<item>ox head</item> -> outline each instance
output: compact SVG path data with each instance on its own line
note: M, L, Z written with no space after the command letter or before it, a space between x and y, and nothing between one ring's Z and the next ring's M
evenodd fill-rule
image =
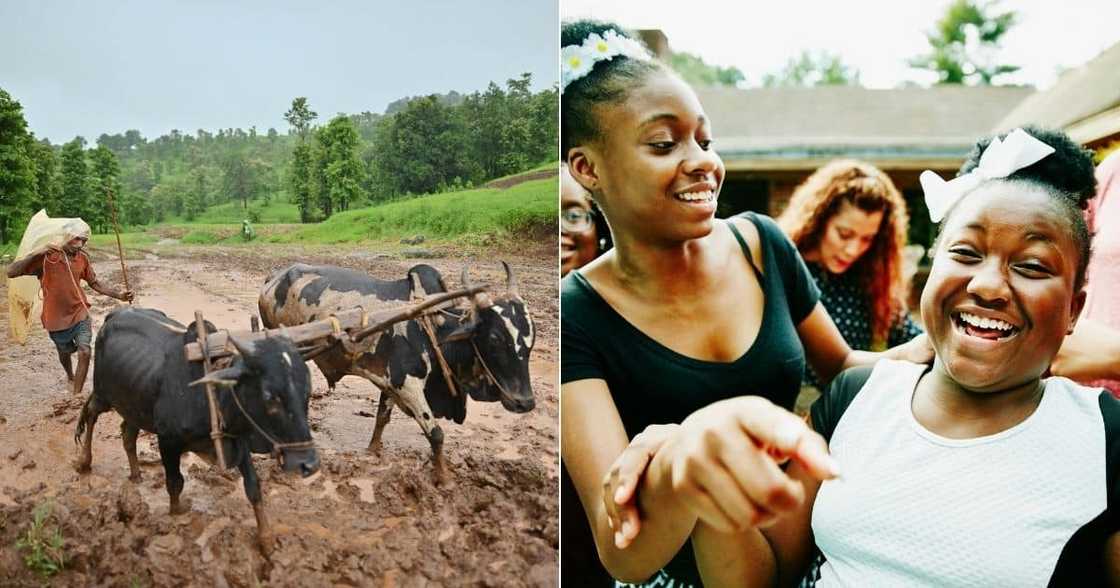
M518 413L528 412L535 407L529 372L529 356L535 341L534 325L519 292L517 280L508 264L502 261L506 276L506 292L493 298L486 292L474 295L471 300L471 307L464 316L462 324L446 337L445 341L468 341L473 344L483 371L483 383L470 389L471 397L481 401L500 401L505 409ZM470 268L464 267L461 274L463 288L472 288L468 274ZM486 372L498 383L491 381Z
M290 472L299 471L305 478L319 469L318 454L312 445L307 415L310 391L310 373L298 350L288 338L272 337L252 342L241 341L231 336L230 340L239 352L230 366L210 373L190 385L199 385L209 383L228 388L244 410L244 415L235 407L235 419L248 417L271 439L272 449L277 453L284 470ZM255 435L260 435L249 422L244 424Z

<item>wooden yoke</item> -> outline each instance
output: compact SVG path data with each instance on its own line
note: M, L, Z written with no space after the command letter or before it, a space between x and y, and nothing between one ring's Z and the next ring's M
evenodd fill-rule
M211 427L211 437L213 441L219 466L223 471L227 467L222 444L222 436L218 407L213 384L206 382L205 387L208 402ZM195 319L198 342L203 343L209 349L209 341L201 311L195 311ZM204 368L204 374L209 374L211 370L210 354L204 352L201 357ZM192 343L196 346L200 343Z
M297 326L235 334L239 341L254 341L269 337L284 336L292 340L300 348L304 360L308 360L330 349L341 341L347 339L352 343L356 343L375 333L389 329L396 323L412 319L458 298L467 297L486 290L485 285L428 296L420 301L370 312L357 308L337 313L330 317ZM226 348L230 333L226 331L219 331L208 335L205 340L206 354L205 361L230 355L234 352ZM200 341L185 345L185 354L188 361L205 360L201 336ZM336 333L335 321L340 329L345 332L333 337Z

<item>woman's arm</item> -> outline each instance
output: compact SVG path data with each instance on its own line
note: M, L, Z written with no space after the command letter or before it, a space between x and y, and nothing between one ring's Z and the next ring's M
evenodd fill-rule
M1094 321L1082 319L1078 321L1072 334L1066 337L1051 365L1051 373L1082 382L1103 379L1120 380L1120 331Z
M646 580L664 566L680 550L692 531L696 518L676 497L663 467L647 468L643 477L633 483L639 487L638 494L642 516L642 532L623 549L616 546L604 500L604 489L613 463L621 456L628 445L627 436L606 384L602 379L588 379L563 384L561 392L561 411L562 457L579 495L594 536L600 559L609 573L617 579L628 582L638 582Z
M906 343L882 352L873 352L853 350L843 338L822 304L818 302L815 308L797 327L798 334L806 353L807 360L824 386L843 370L852 367L871 364L882 358L902 359L918 363L927 363L933 360L933 351L925 335L920 335Z

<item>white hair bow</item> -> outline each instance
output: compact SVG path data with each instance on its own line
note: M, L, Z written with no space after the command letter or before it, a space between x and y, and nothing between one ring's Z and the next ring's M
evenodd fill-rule
M1018 127L1009 133L1002 141L996 136L981 155L978 166L966 174L947 181L931 170L924 171L920 176L920 182L925 195L925 201L932 221L936 223L941 221L950 208L965 195L987 180L1006 177L1041 160L1055 151L1053 147L1037 139Z

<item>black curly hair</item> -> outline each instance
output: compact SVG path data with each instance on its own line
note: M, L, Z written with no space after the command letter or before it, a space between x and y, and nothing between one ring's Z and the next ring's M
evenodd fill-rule
M1006 180L1023 182L1043 188L1051 197L1058 209L1069 223L1080 255L1075 278L1075 291L1083 288L1091 251L1091 235L1086 223L1083 213L1096 191L1096 180L1091 152L1083 148L1063 132L1026 125L1023 130L1035 138L1054 148L1054 152L1035 163L1011 174ZM968 173L978 166L981 155L996 136L981 139L975 144L958 172L958 176ZM943 228L956 206L952 206L940 223ZM1002 141L1009 133L996 134Z
M663 66L655 60L642 61L619 55L610 60L597 62L587 75L569 84L563 91L561 97L561 129L562 153L565 157L570 148L598 138L600 131L594 111L596 105L602 103L615 103L625 99L630 88L650 74L662 70ZM589 20L562 23L561 32L561 47L582 44L591 33L603 35L608 31L613 31L621 36L631 37L621 28L613 24Z

